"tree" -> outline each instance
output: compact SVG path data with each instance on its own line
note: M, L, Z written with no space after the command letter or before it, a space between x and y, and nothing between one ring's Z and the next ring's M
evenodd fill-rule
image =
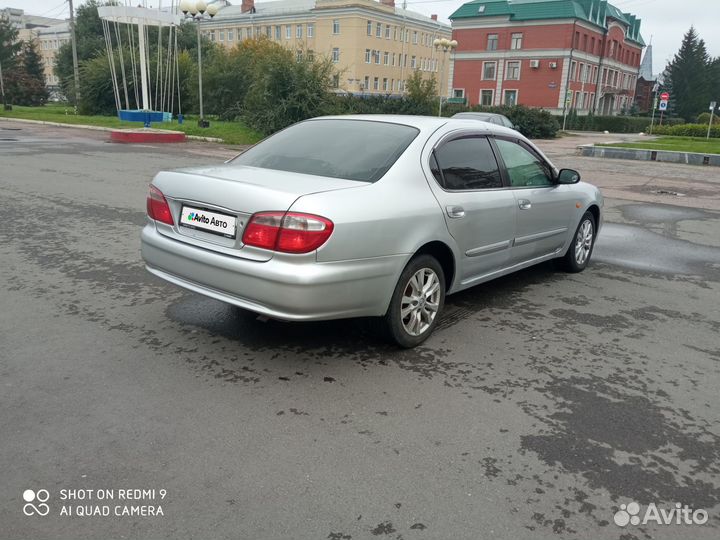
M97 0L90 0L76 9L76 16L75 31L77 47L78 63L104 54L106 50L102 22L98 15L97 8L103 5L111 5L117 3L113 1L101 2ZM72 49L72 44L68 42L61 46L56 57L55 74L59 80L65 96L73 101L75 94Z
M428 109L428 115L437 104L439 94L438 91L437 81L434 77L424 78L420 70L415 70L407 80L407 90L409 100L416 103L417 105Z
M692 26L685 35L680 49L666 68L664 76L666 90L670 93L672 110L675 114L688 120L694 118L708 106L711 96L711 64L704 41L700 38Z
M44 72L40 55L37 51L36 46L33 42L25 41L20 43L20 51L16 58L13 69L6 77L6 91L11 102L18 105L35 106L43 105L49 97L45 82Z
M3 87L5 87L7 79L9 73L12 73L16 63L16 56L20 48L21 43L16 42L18 31L7 19L0 17L0 66L3 78ZM7 88L2 97L4 106L7 102Z

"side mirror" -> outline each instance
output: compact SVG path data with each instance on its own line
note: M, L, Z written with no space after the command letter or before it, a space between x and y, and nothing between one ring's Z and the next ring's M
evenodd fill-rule
M579 173L572 169L561 169L558 174L557 179L557 184L575 184L579 182L581 178Z

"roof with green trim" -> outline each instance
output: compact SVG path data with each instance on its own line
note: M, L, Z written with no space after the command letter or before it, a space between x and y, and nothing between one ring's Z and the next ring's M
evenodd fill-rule
M626 26L626 39L644 47L645 43L640 33L640 19L630 13L624 13L606 0L474 0L461 6L449 17L452 21L463 19L494 17L507 17L512 21L524 21L550 19L577 19L588 22L603 29L607 29L610 20L615 20Z

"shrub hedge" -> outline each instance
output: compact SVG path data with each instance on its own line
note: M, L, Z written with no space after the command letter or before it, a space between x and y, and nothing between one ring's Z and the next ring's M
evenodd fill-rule
M572 112L567 116L566 129L570 130L587 131L607 131L613 133L634 133L647 132L651 123L651 119L646 117L616 116L597 116L593 115L581 116L575 114ZM667 118L662 121L667 125L675 125L682 124L685 120L678 118ZM657 117L654 124L657 125Z
M653 129L653 135L685 136L688 137L706 137L708 132L708 124L681 124L668 126L669 125L655 126ZM720 138L720 126L713 125L710 131L710 138Z

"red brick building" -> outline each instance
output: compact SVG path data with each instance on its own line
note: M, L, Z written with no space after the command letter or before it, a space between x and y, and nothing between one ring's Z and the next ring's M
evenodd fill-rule
M605 0L476 0L465 4L451 15L453 37L458 43L451 67L452 90L455 97L465 97L470 105L522 104L532 107L542 107L561 115L566 107L577 110L578 114L616 114L632 106L644 42L640 34L640 20L630 13L623 13Z

